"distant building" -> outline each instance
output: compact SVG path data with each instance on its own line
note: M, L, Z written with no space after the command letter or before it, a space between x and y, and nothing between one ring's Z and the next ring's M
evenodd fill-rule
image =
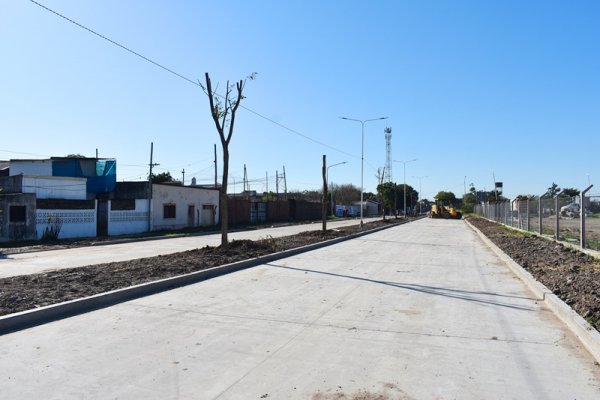
M219 189L152 184L152 193L148 182L116 182L116 159L110 159L53 157L41 160L12 160L0 163L0 179L0 241L41 239L49 228L59 228L59 238L90 237L141 233L155 230L214 225L219 223L218 211Z

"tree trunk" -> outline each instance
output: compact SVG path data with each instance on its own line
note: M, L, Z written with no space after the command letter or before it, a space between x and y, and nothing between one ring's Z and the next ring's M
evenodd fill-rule
M228 197L227 195L228 179L229 153L227 145L223 145L223 171L222 184L220 194L221 220L221 247L228 247Z

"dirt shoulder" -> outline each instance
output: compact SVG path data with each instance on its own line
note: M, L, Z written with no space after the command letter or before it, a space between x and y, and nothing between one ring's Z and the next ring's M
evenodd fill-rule
M537 280L547 287L593 326L600 331L600 261L582 252L552 241L534 235L519 232L482 218L469 218L469 222L475 226L503 251L530 273Z
M362 228L358 225L350 226L324 232L320 231L309 231L290 236L253 241L247 240L233 240L227 248L208 246L193 250L161 256L137 259L121 262L107 263L75 268L57 270L39 274L18 276L0 279L0 315L5 315L89 296L135 285L206 269L238 261L245 260L344 236L354 233L386 225L398 224L405 221L392 219L385 222L381 221L366 223Z

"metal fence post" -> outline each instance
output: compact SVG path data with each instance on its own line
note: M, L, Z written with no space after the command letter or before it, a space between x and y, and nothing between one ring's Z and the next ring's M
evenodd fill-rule
M558 240L560 239L559 228L559 217L560 213L559 206L559 196L564 192L562 191L556 195L555 200L555 212L556 216L555 221L555 239Z
M529 196L526 201L525 200L525 204L527 205L527 232L529 232Z
M542 201L543 195L539 196L539 203L538 207L539 213L539 233L541 237L543 234L543 212Z
M590 185L589 187L582 191L581 190L580 205L580 245L581 249L585 249L585 195L593 186L594 185Z
M512 201L510 201L510 226L513 226L513 212L514 202Z
M517 228L520 229L522 228L521 209L520 201L518 200L514 201L517 203Z

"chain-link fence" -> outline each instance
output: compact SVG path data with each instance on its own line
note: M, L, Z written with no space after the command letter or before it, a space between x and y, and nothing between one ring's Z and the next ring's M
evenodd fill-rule
M586 248L600 251L600 194L585 196L582 202L581 196L561 196L550 198L536 196L519 198L511 201L483 203L475 206L475 213L488 219L519 229L537 233L575 244L581 244L581 232L584 232L584 243Z
M595 250L600 251L600 192L586 197L585 204L586 215L585 222L585 239L586 247Z

